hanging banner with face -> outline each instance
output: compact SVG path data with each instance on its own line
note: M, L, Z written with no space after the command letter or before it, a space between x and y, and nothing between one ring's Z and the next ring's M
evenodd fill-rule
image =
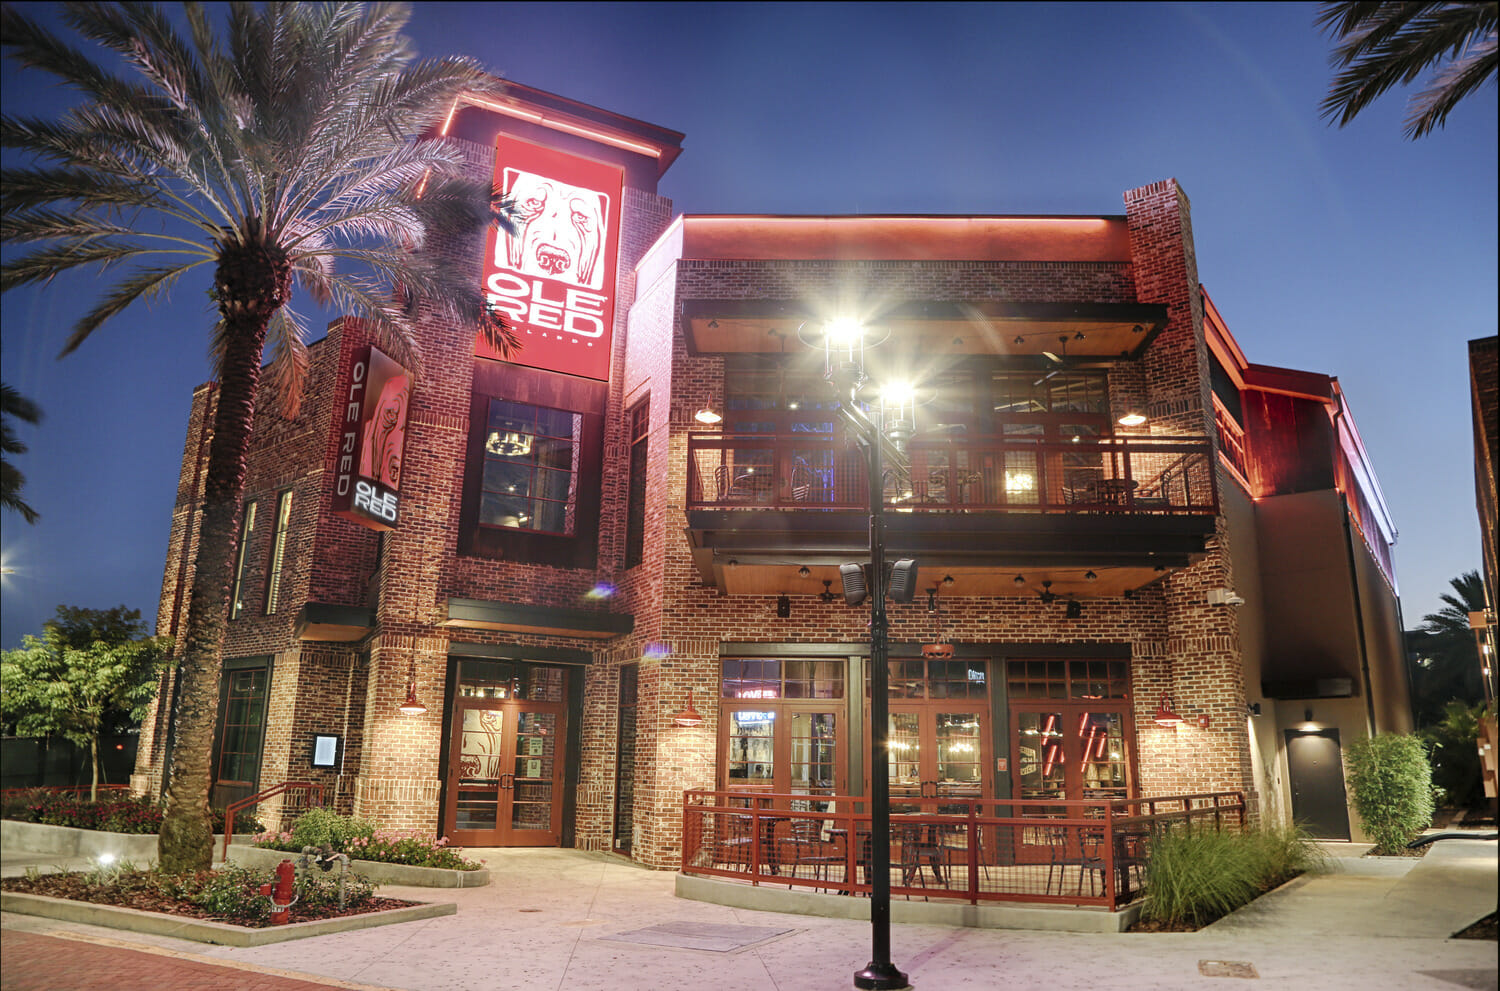
M623 176L621 167L572 156L504 135L497 137L495 189L515 202L517 233L495 230L489 235L483 280L489 300L505 317L524 347L507 360L476 338L476 355L603 381L608 381Z
M332 510L336 514L375 530L393 530L399 515L399 488L410 392L410 376L402 366L371 346L355 349L340 392L342 404L334 422L338 437Z

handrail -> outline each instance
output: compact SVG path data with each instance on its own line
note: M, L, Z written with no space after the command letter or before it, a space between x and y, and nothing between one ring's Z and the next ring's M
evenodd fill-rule
M305 781L287 781L230 804L225 809L225 826L222 859L227 860L229 847L233 834L234 820L238 811L294 789L305 789L315 794L318 807L323 805L324 784Z

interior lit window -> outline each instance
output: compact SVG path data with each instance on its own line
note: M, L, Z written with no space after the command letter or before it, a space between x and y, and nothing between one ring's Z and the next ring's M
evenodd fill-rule
M231 619L238 618L244 608L243 597L244 580L248 547L254 531L257 503L252 501L245 504L242 516L235 570L231 610Z
M583 417L576 413L503 400L491 400L484 442L483 476L479 518L482 525L567 535L574 534L580 450Z
M281 576L282 576L292 503L292 490L287 490L279 493L272 554L269 571L265 609L267 615L274 614L278 607Z

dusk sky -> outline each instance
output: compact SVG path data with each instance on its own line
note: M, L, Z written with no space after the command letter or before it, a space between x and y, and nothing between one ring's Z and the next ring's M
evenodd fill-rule
M1465 342L1497 331L1497 105L1493 84L1461 105L1437 134L1411 143L1401 134L1407 91L1392 92L1343 130L1326 125L1317 111L1332 74L1313 4L729 5L422 3L408 28L423 55L469 53L502 77L686 133L683 153L660 183L678 213L833 214L1123 214L1123 191L1173 176L1190 196L1200 278L1251 362L1337 375L1350 403L1400 534L1395 555L1406 627L1438 608L1449 579L1480 565ZM207 379L207 275L198 283L182 282L168 304L138 305L103 327L73 356L55 359L72 325L98 292L93 277L73 277L3 296L3 380L43 406L41 427L16 426L31 451L12 460L28 476L24 496L42 515L34 527L5 511L0 642L11 648L64 604L103 608L125 603L154 621L192 389ZM54 115L69 99L47 78L4 63L0 97L6 115Z

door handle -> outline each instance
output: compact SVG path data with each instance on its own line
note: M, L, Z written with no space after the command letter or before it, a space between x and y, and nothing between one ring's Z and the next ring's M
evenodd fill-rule
M503 790L512 790L514 786L514 774L510 773L501 773L499 786Z

